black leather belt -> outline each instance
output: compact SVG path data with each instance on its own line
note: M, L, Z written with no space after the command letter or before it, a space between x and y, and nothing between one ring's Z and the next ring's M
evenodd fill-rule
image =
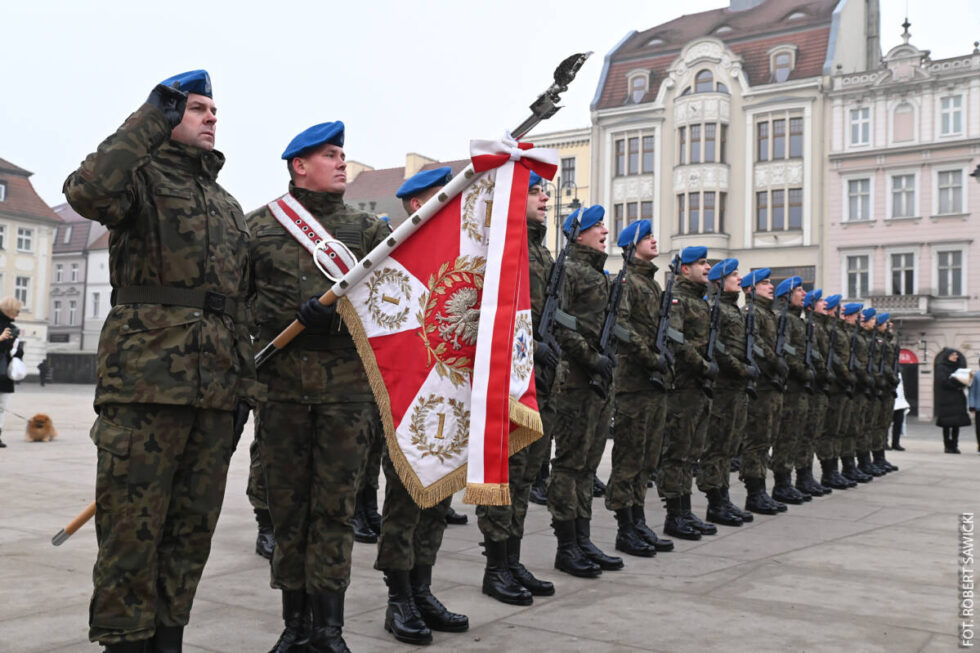
M238 305L237 300L217 292L194 289L189 289L155 286L130 286L113 289L111 296L111 304L155 304L180 306L199 309L209 312L226 314L234 319L237 315Z

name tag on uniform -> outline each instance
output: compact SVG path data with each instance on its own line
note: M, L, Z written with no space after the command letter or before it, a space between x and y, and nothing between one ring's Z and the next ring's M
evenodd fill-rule
M555 313L555 322L565 328L575 331L577 331L577 319L573 316L558 308Z

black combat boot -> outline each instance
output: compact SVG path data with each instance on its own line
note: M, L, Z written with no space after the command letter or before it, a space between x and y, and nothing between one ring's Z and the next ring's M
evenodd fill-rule
M885 472L872 464L870 454L868 451L862 451L857 453L858 469L865 474L875 477L883 476Z
M530 491L529 501L538 505L547 505L547 482L550 472L550 466L547 459L542 465Z
M596 473L594 474L593 485L593 497L597 498L605 496L606 490L606 486L599 478Z
M674 544L672 540L660 537L647 525L644 506L635 504L632 508L632 513L634 526L639 536L650 545L652 545L657 552L667 552L674 550Z
M447 511L445 518L447 525L466 525L468 522L468 516L465 514L456 512L450 504Z
M445 632L465 632L469 626L468 616L450 611L432 594L430 587L432 572L432 565L417 565L410 571L410 578L413 600L429 630Z
M884 467L886 469L886 473L889 472L898 471L899 468L891 463L886 459L884 450L877 450L872 452L873 460L874 464L876 464L880 467Z
M151 640L140 640L131 642L121 642L109 644L104 644L104 653L150 653Z
M312 626L309 640L306 650L310 653L351 653L342 636L342 630L344 622L344 591L319 591L308 597L312 612Z
M842 477L837 470L837 458L825 459L820 461L822 472L820 484L828 488L842 490L849 489L852 483Z
M754 477L745 477L744 482L747 493L745 506L746 510L755 513L769 515L774 515L780 512L775 503L767 493L765 479Z
M432 642L432 634L414 601L409 571L401 570L384 570L384 575L388 590L388 600L384 626L385 630L391 633L398 641L418 645L424 645Z
M739 472L741 467L741 459L740 455L737 455L731 459L729 469L730 473Z
M693 527L686 519L686 512L683 497L665 498L667 512L663 531L667 534L678 538L690 540L701 540L701 532Z
M356 495L356 500L355 511L351 521L353 529L353 537L356 542L367 543L376 543L380 533L371 527L365 504L365 490Z
M508 564L506 540L494 542L487 538L485 543L486 555L486 564L482 587L484 593L504 603L523 606L530 605L534 602L531 593L515 579Z
M866 483L872 480L873 477L862 472L857 467L854 458L847 456L841 456L842 474L846 479L860 483Z
M5 448L8 446L0 440L0 448ZM122 643L125 644L129 644L127 643Z
M631 508L625 508L614 511L618 526L615 549L630 555L641 557L653 557L656 552L655 548L641 538L635 528Z
M516 581L522 585L534 596L550 596L555 594L555 588L552 582L537 579L520 561L521 538L511 536L507 542L507 555L508 565L512 574Z
M585 555L578 546L574 520L553 522L553 527L556 535L557 545L555 564L555 568L577 577L590 578L596 578L602 573L602 569Z
M812 497L820 497L830 493L832 490L817 482L812 473L812 462L810 466L797 468L796 483L795 487L802 493L807 494Z
M691 507L691 495L686 493L682 498L684 512L684 517L692 527L703 535L713 535L717 533L717 527L711 524L705 523L692 512Z
M254 512L258 527L255 549L256 554L271 561L274 553L275 543L271 515L267 509L254 509Z
M721 492L722 498L729 512L739 517L743 523L748 523L754 521L754 517L751 512L739 509L730 499L728 487L722 487Z
M309 640L309 624L305 590L282 590L282 615L285 627L279 639L269 653L300 653L306 650L306 645Z
M576 537L579 548L590 560L599 565L602 570L619 570L623 568L624 564L621 558L607 555L596 546L590 539L590 519L586 518L576 518L575 523Z
M729 510L724 500L720 489L714 488L707 491L708 505L706 513L706 517L707 521L728 526L737 527L741 526L743 522L739 516Z
M148 653L181 653L182 647L183 626L164 626L157 623L153 637L149 642L147 649Z
M378 510L377 493L377 489L366 485L362 492L362 503L365 517L369 526L376 534L380 534L382 518Z
M774 484L772 492L772 497L775 501L795 505L801 505L804 501L803 495L792 486L790 482L790 472L774 472Z

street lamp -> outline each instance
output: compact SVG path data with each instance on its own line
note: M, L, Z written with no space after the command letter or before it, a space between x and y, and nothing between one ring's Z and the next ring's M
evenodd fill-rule
M555 256L557 256L561 248L563 235L562 226L561 200L562 190L564 190L566 195L574 196L569 205L572 212L582 207L577 195L577 186L574 181L562 181L561 177L557 176L554 183L543 180L543 186L546 192L550 195L555 198L555 213L556 243Z

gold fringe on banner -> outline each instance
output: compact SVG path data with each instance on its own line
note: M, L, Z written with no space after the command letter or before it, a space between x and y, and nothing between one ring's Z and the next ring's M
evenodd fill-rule
M509 413L509 420L520 427L509 433L509 455L513 455L543 436L543 423L538 412L521 403L516 399L510 396Z
M511 502L509 488L509 484L467 483L463 499L463 504L478 505L510 505Z

